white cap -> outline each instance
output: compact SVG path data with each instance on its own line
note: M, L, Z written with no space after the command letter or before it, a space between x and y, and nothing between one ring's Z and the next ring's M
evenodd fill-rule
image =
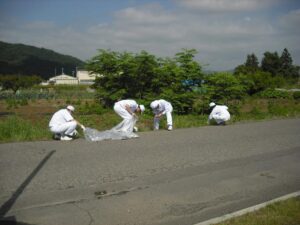
M66 108L71 111L74 112L75 110L74 106L70 105L69 104Z
M159 102L160 101L156 100L154 101L150 104L150 106L153 110L154 109L158 107L159 103Z
M210 102L212 103L209 103L209 107L214 107L216 104L214 102Z
M145 111L145 106L143 105L139 105L139 107L142 113L143 112Z

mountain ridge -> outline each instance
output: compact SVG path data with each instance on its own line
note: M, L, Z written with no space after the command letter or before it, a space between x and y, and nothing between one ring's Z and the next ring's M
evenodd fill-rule
M62 68L63 68L64 73L71 75L76 71L76 66L81 68L84 66L84 62L79 59L72 56L58 53L50 49L43 48L39 48L34 46L17 43L9 43L0 41L0 75L8 75L12 74L19 75L38 75L43 79L47 79L55 75L56 70L59 75Z

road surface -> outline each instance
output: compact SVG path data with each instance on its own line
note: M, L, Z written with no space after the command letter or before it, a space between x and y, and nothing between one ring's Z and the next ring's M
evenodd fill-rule
M0 225L12 221L21 224L62 225L191 225L254 205L300 190L300 119L287 119L261 122L243 123L226 126L213 126L185 129L179 129L169 132L165 130L139 133L140 138L120 141L87 142L83 139L78 139L71 142L49 141L0 144Z

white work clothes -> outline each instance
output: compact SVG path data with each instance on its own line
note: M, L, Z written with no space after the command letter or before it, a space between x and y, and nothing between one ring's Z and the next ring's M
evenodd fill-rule
M70 112L66 109L62 109L58 111L52 116L52 117L49 123L49 127L51 132L55 133L59 133L63 135L72 135L76 129L77 123L74 119Z
M210 120L214 119L218 125L219 124L225 122L229 120L230 120L230 113L228 111L228 107L224 105L216 105L213 109L209 116L209 120Z
M173 125L172 118L172 114L173 108L170 102L166 101L167 100L159 99L161 100L156 100L158 104L158 107L154 108L153 109L153 113L156 115L163 114L161 115L166 115L167 121L167 125L168 127L172 127ZM158 130L159 128L159 124L161 117L154 117L154 129Z
M136 121L137 120L133 119L133 115L132 115L126 110L126 106L128 106L129 107L131 112L134 114L138 107L138 104L133 100L122 100L117 102L116 102L114 106L114 110L119 116L123 118L122 125L123 126L118 128L122 131L131 132L132 132Z

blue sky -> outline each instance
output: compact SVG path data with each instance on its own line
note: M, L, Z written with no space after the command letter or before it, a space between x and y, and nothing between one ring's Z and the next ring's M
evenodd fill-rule
M245 62L247 54L255 53L260 61L266 51L281 53L287 47L293 58L295 64L300 65L300 32L299 28L300 20L300 0L294 0L160 0L85 0L0 0L0 40L12 43L21 43L51 49L60 53L74 56L83 60L87 60L97 54L97 49L111 49L117 51L127 51L136 53L144 50L161 57L172 56L184 48L195 48L198 52L196 58L201 64L205 70L229 70Z

